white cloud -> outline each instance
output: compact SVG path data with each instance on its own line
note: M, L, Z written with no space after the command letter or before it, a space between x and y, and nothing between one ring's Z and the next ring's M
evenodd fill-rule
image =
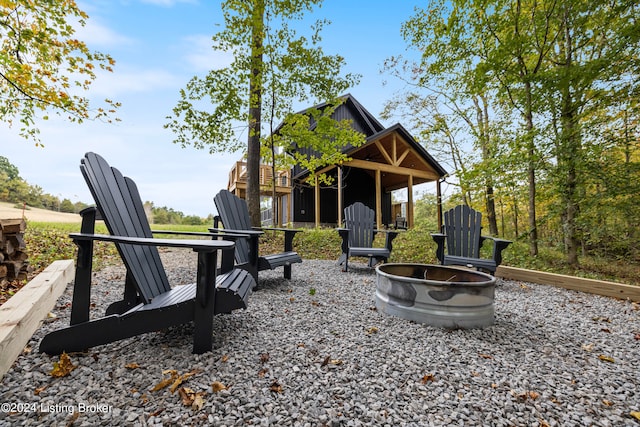
M160 69L147 69L116 67L113 72L101 71L97 72L97 77L91 87L91 96L100 98L105 97L116 99L120 97L134 93L152 92L169 88L176 90L184 84L184 78L175 75L168 71Z
M194 35L183 38L183 43L185 52L184 56L185 60L194 72L200 72L223 68L231 64L234 58L230 53L214 50L212 46L212 37L209 35Z
M131 45L136 42L132 39L116 32L101 23L96 19L90 17L86 22L85 26L76 25L76 37L86 43L90 49L97 48L103 48L107 47L112 48L116 46Z

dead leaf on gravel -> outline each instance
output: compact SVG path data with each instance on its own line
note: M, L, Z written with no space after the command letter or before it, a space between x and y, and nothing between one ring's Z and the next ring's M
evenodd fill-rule
M321 367L323 367L327 365L327 363L328 365L331 359L330 356L327 356L323 361L321 364Z
M640 412L636 411L631 411L630 414L630 416L640 421Z
M269 360L269 353L263 353L261 354L260 355L260 362L264 364L265 363Z
M422 383L425 384L429 382L433 382L435 381L435 377L434 374L430 373L424 375L421 380Z
M51 376L56 377L63 377L69 375L72 370L76 368L76 365L73 365L69 356L64 352L60 356L60 357L58 362L54 362L52 371L50 373Z
M604 355L599 355L598 357L600 360L612 363L615 363L615 361L613 357Z
M170 375L169 378L165 378L155 385L151 390L152 391L157 391L162 389L165 388L171 384L175 382L178 377L178 372L175 370L164 370L162 373L163 376L168 375L166 374Z
M228 361L229 357L228 355L223 355L220 360L221 360L222 363L226 363Z
M206 392L197 392L187 387L181 387L178 391L182 402L184 406L189 406L196 411L201 409L204 404L204 397L206 394Z
M601 402L606 406L610 406L609 407L614 405L615 404L611 401L605 399Z
M141 368L139 364L134 362L125 365L125 368L130 370L137 369Z
M258 373L258 378L259 376L261 378L265 376L268 371L268 369L266 368L261 369Z
M366 330L367 334L374 334L379 332L379 329L376 327L371 327Z
M224 390L228 389L227 388L224 384L218 381L215 381L211 384L213 392L217 393L218 392Z
M483 354L481 353L480 352L479 357L486 359L493 359L493 356L487 354Z
M584 350L590 352L593 350L594 346L593 342L588 344L584 344L580 347Z
M39 387L34 390L34 395L38 395L48 387L48 385L44 385L46 386Z
M179 386L187 379L192 376L199 372L195 370L184 374L180 376L175 380L170 389L171 393L174 393Z
M282 387L277 381L278 380L274 380L272 384L270 386L270 390L273 392L277 393L281 393L283 392L283 388Z

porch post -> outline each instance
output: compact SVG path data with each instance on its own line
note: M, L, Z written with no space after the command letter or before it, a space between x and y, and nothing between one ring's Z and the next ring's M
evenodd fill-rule
M414 217L413 194L413 176L409 174L408 179L408 195L407 218L407 228L413 228L414 224Z
M337 183L338 187L337 196L337 207L338 211L337 216L338 222L337 226L341 228L343 221L342 222L343 208L343 204L342 181L342 166L338 166L337 177Z
M320 189L318 175L315 175L315 226L318 227L320 226Z
M381 229L381 171L378 169L376 169L375 174L375 180L376 202L376 225L377 229Z

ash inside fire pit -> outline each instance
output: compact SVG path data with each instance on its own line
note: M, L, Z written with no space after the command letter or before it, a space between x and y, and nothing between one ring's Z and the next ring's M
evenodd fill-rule
M492 325L494 321L494 308L495 280L493 276L481 272L465 269L438 265L418 264L383 264L376 268L377 277L376 292L376 307L385 313L433 326L447 328L480 328Z

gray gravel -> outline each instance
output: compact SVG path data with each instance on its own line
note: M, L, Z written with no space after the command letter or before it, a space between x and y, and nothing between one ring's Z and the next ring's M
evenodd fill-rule
M90 353L70 355L75 368L68 377L54 378L49 375L56 358L37 353L38 344L46 332L68 324L71 286L60 299L53 313L58 317L39 327L29 344L32 351L23 353L0 383L0 403L10 403L16 412L0 411L0 426L13 425L161 425L357 426L361 425L418 426L458 425L463 426L640 426L630 413L640 410L640 310L637 304L545 286L499 280L496 292L496 325L482 330L443 330L384 315L374 309L375 271L355 262L345 274L331 261L308 260L294 266L292 281L282 280L282 271L261 272L260 289L251 294L249 309L215 317L214 351L201 355L191 355L192 326L186 325L91 349ZM98 317L106 305L121 295L124 269L112 267L96 273L92 315ZM201 409L183 405L178 392L172 393L169 388L151 391L163 378L164 370L176 370L179 375L196 372L181 384L196 393L203 392ZM194 277L195 259L191 251L176 250L162 253L173 283L186 283ZM214 393L212 383L219 382L227 388Z

